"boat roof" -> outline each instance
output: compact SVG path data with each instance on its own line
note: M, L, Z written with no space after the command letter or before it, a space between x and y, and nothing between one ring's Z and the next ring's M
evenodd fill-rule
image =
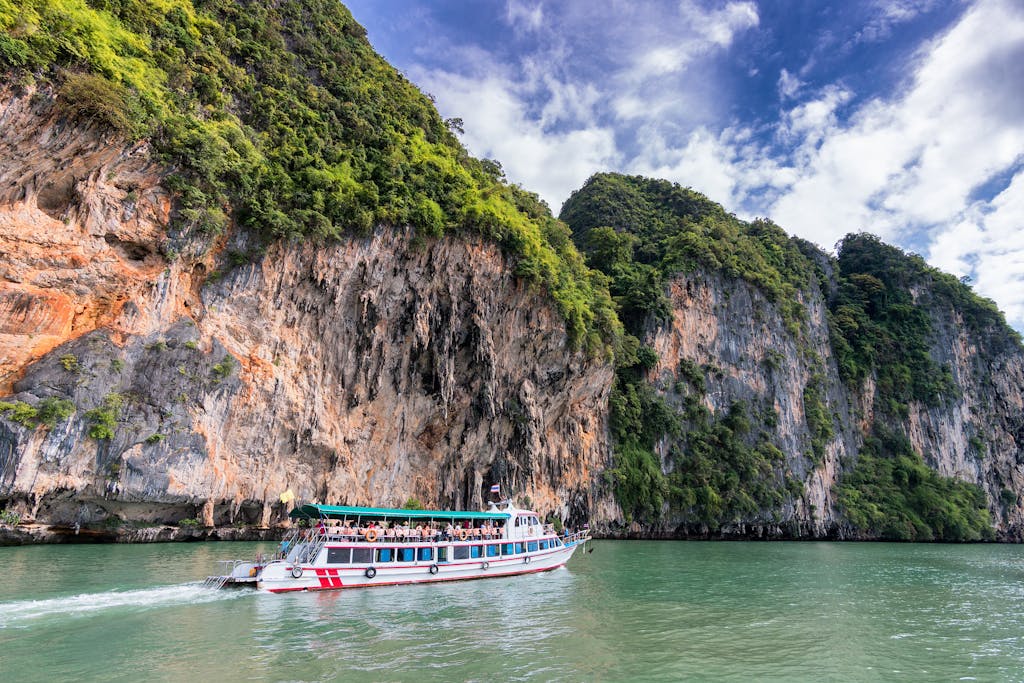
M413 509L401 509L347 506L335 506L312 504L305 504L294 509L289 515L294 518L300 517L317 518L325 517L332 518L358 517L367 518L433 519L486 520L506 520L510 517L510 513L506 511L477 512L473 511L448 511Z

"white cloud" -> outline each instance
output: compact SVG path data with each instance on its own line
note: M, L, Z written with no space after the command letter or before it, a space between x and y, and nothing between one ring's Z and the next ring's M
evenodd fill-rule
M972 278L977 292L998 302L1010 322L1018 327L1024 326L1024 171L1018 171L1004 190L985 207L976 204L967 211L963 219L938 233L931 243L927 259L936 266L960 276L966 275Z
M535 31L541 28L544 22L544 14L542 5L539 2L533 5L515 0L509 0L507 4L506 15L507 23L512 26L515 30L526 31Z
M829 86L822 91L819 98L802 103L783 115L778 130L779 137L785 142L800 142L798 152L808 155L817 148L827 135L836 131L839 127L836 112L854 97L854 92L837 86Z
M781 99L791 99L796 95L800 88L804 85L802 81L786 69L782 69L778 81L777 86L779 93Z
M856 33L853 39L852 43L866 43L879 42L891 36L893 27L910 21L930 11L938 4L937 0L876 0L872 4L872 13L862 29Z
M680 115L703 116L712 97L691 96L678 84L694 63L732 43L736 35L758 24L756 8L751 2L733 2L709 12L687 1L671 12L659 7L653 14L636 14L634 23L616 23L609 18L617 12L629 17L629 8L586 7L555 5L551 16L539 5L513 1L507 4L506 21L518 31L529 29L541 37L540 46L514 64L499 63L493 54L477 46L456 46L440 43L431 47L445 53L447 63L460 65L458 70L416 68L410 71L414 81L436 96L441 115L462 117L465 131L463 141L475 155L500 159L509 178L540 194L557 214L562 201L594 172L625 167L612 122L633 119L641 123L661 118L671 128L678 127ZM607 56L611 69L596 80L580 80L570 77L568 63L581 57L565 41L565 30L578 31L601 27L610 46ZM664 78L673 78L673 87L664 87ZM709 87L689 78L694 87Z
M694 61L714 50L730 46L737 35L758 25L759 19L756 8L751 2L733 2L718 10L706 11L692 2L685 1L680 4L678 16L668 21L669 26L662 26L658 32L659 36L652 43L646 31L641 31L634 39L632 65L622 70L617 79L620 85L641 84L650 79L681 73Z
M698 5L688 0L684 0L680 4L680 12L709 39L710 43L721 47L725 47L731 44L736 34L758 25L759 17L756 6L751 2L731 2L721 9L706 12Z
M897 241L911 230L932 228L938 224L960 224L972 190L1009 166L1024 153L1024 106L1017 95L1007 96L1006 83L1024 81L1024 13L1011 3L990 1L975 5L947 34L924 47L915 63L916 68L905 95L890 101L875 100L862 105L843 127L832 116L835 100L825 96L814 105L802 105L789 114L789 132L805 135L805 144L798 149L799 179L772 207L771 216L786 228L827 246L849 231L867 229ZM1005 80L1008 73L1022 78Z
M896 92L868 98L840 82L811 90L811 66L826 53L813 53L800 71L781 70L776 86L785 109L754 131L729 119L722 95L707 66L761 22L754 3L733 2L712 11L688 0L677 5L508 3L507 21L517 32L530 30L533 52L513 64L501 64L488 48L430 45L452 53L445 70L419 68L413 79L437 97L442 114L465 119L464 141L474 154L500 159L511 179L540 194L557 213L560 203L594 171L615 170L666 178L697 189L742 216L769 215L784 228L828 248L849 231L870 230L891 241L933 239L925 249L938 266L975 277L978 291L995 299L1019 323L1024 324L1024 178L1018 172L1009 187L990 203L973 197L979 187L1020 164L1024 154L1024 12L1020 0L977 0L945 33L924 44L903 67L907 76ZM934 0L880 1L855 42L884 41L895 27L934 9ZM825 32L818 43L824 51L844 50L842 39ZM752 75L768 67L756 64L745 69Z
M439 101L443 114L461 113L466 131L463 141L475 156L499 159L510 180L538 193L557 214L563 200L598 169L618 167L619 162L613 130L596 125L578 126L559 132L545 126L545 121L552 123L562 120L572 109L593 98L593 93L584 88L576 88L553 83L556 94L548 100L547 115L539 118L532 115L527 104L529 99L522 83L498 75L483 79L444 72L435 71L423 75L421 80L428 89L443 94Z
M766 150L752 142L752 132L745 128L730 128L716 134L703 126L691 132L680 146L669 145L653 128L645 131L643 151L627 166L627 172L670 180L691 187L742 216L748 218L763 214L764 201L776 193L778 187L790 184L796 179L792 168L782 166L771 159Z

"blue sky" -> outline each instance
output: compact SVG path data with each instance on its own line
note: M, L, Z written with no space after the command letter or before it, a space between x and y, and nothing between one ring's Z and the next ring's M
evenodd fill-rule
M510 180L540 194L557 214L562 202L594 172L612 170L668 179L699 190L741 217L769 216L785 229L829 249L846 233L864 229L922 255L939 268L971 278L978 292L995 300L1018 329L1024 328L1024 0L889 0L736 2L597 0L350 0L347 4L377 50L435 100L442 115L464 119L463 141L474 155L500 160Z

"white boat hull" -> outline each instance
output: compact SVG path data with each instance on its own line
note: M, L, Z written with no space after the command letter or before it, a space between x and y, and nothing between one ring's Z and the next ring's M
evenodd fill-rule
M286 560L276 560L263 567L257 578L256 584L259 589L277 593L294 591L333 590L347 588L409 584L490 578L548 571L565 565L580 543L508 556L438 562L424 561L393 563L330 565L319 561L311 564L296 565ZM300 574L297 578L292 571Z

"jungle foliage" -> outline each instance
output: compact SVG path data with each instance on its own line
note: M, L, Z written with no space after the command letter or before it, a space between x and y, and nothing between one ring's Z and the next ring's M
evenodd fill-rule
M748 281L779 307L792 334L799 334L805 314L798 292L809 290L818 271L807 243L789 237L777 226L766 220L741 221L701 194L667 181L615 174L597 174L565 203L559 217L572 228L574 241L587 256L589 265L609 276L610 290L627 333L617 358L617 372L609 403L615 447L615 464L608 474L622 508L633 520L655 521L668 509L689 521L713 525L746 519L781 504L787 495L800 495L801 484L782 472L784 456L760 428L752 428L747 407L736 401L724 415L712 416L701 401L706 387L703 369L682 363L686 386L679 387L687 411L678 414L646 379L647 372L659 362L656 353L640 344L646 325L670 320L672 309L666 294L670 277L701 268Z
M611 291L627 329L635 334L648 318L665 320L671 313L665 294L668 279L676 274L703 268L752 283L778 306L792 333L796 334L806 315L798 293L809 290L818 267L807 254L816 248L802 240L790 237L779 227L766 219L743 222L700 193L668 181L609 173L593 175L582 188L574 192L562 208L560 218L571 227L574 241L587 256L590 265L611 277Z
M12 421L26 428L32 429L43 424L48 429L52 429L59 423L65 421L75 413L76 407L70 400L53 397L48 397L41 400L36 407L22 401L8 402L0 400L0 415L6 416Z
M914 452L910 443L903 435L877 427L873 436L867 440L853 470L846 475L837 490L839 503L846 518L856 529L884 539L914 541L974 541L991 539L993 535L991 516L987 508L984 492L976 485L940 475L926 465L920 455Z
M226 0L0 0L0 71L15 84L49 83L56 89L58 103L68 116L108 128L130 139L147 138L173 171L164 183L176 194L175 231L218 234L233 221L268 238L335 239L349 234L366 235L376 226L415 226L420 237L468 230L494 239L517 258L518 274L551 292L575 343L596 350L614 342L620 329L602 277L589 271L564 230L537 196L505 182L499 163L471 158L433 106L432 101L373 51L363 29L337 0L284 0L272 3Z
M565 204L561 214L591 266L606 274L627 333L610 401L615 453L608 475L624 511L634 519L651 523L669 511L678 519L715 526L734 521L754 519L802 494L802 482L785 469L785 456L771 441L775 412L736 402L722 415L712 415L704 405L707 369L681 360L674 395L685 409L673 409L667 400L673 393L656 391L647 379L647 371L658 363L657 355L639 343L649 326L668 319L672 311L666 296L668 279L678 273L701 269L748 281L775 302L791 333L799 339L805 314L800 294L819 284L828 301L831 339L842 376L851 386L869 376L875 378L883 416L898 423L912 400L934 405L956 391L951 372L934 361L929 351L935 339L929 312L934 305L953 307L972 331L989 340L994 350L1019 346L1019 339L991 302L976 296L967 285L870 235L850 235L840 244L838 258L831 263L814 245L789 237L769 221L742 222L698 193L668 182L610 174L596 175ZM839 495L849 521L858 529L896 539L972 540L992 534L984 495L978 487L936 474L912 450L906 439L878 427L855 466L842 480ZM810 440L810 464L820 464L835 430L822 374L812 376L802 395ZM824 273L831 269L835 284Z
M970 331L985 339L992 352L1019 347L1021 338L1006 322L994 303L975 294L968 285L930 266L918 255L908 254L870 234L849 234L838 246L838 288L829 303L830 336L842 379L854 385L870 375L875 378L881 408L893 417L905 417L908 403L912 400L935 406L946 397L955 396L957 390L950 369L935 362L930 355L933 333L930 310L938 306L956 310Z

